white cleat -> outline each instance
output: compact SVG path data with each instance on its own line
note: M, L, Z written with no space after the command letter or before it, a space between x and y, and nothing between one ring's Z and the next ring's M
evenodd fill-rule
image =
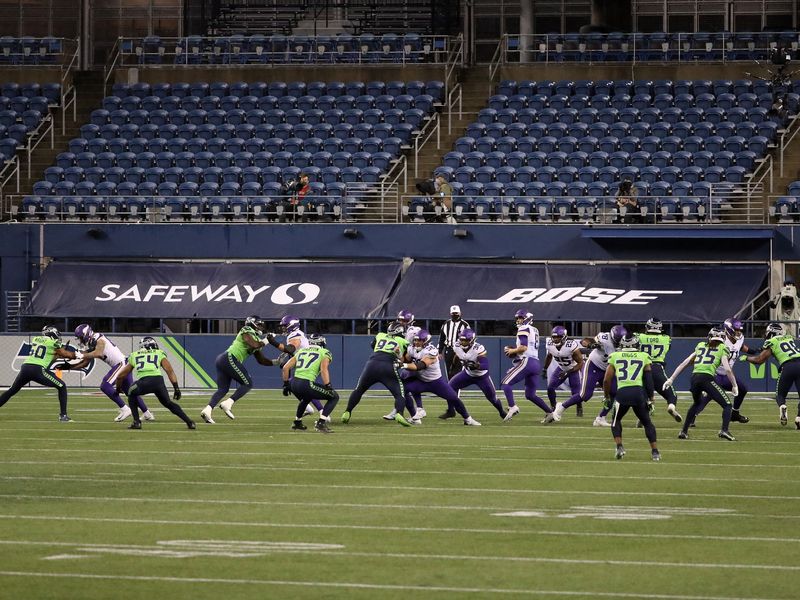
M418 426L422 425L422 420L416 417L408 419L408 421L411 425Z
M543 424L547 424L551 423L555 421L553 413L551 412L552 413L547 413L547 414L541 422Z
M611 424L607 421L605 417L597 416L593 422L593 426L598 427L611 427Z
M464 425L467 426L481 426L481 423L476 420L470 416L464 420Z
M313 405L310 404L306 406L304 413L304 415L309 415L314 414L315 410L313 406Z
M682 421L682 416L677 412L676 407L674 404L669 404L667 410L668 414L672 416L676 422L681 423Z
M505 418L503 420L504 422L508 422L512 420L512 419L515 415L519 414L520 410L518 406L514 405L516 406L509 407L508 411Z
M551 414L553 422L560 422L562 414L565 410L561 402L557 402L556 406Z
M779 406L780 412L780 423L782 426L786 426L788 422L787 410L787 406L784 404Z
M153 421L155 420L155 416L153 414L150 410L148 410L144 412L142 416L145 421Z
M389 414L383 415L382 419L389 421L394 421L397 414L397 412L394 408Z
M424 408L420 407L418 407L416 413L414 417L416 419L421 419L427 416L427 414Z
M201 417L206 423L211 424L215 424L215 422L212 418L211 415L213 408L207 405L200 413Z
M114 419L115 422L120 422L126 419L132 415L131 410L129 406L125 405L119 409L119 413Z
M236 418L235 417L231 410L234 404L233 400L229 398L223 401L219 405L220 409L223 411L226 416L232 420ZM210 416L210 410L209 412L209 418Z

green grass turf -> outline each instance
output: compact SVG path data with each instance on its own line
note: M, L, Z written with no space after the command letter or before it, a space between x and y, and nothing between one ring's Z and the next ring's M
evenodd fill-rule
M182 404L199 425L193 432L157 404L156 421L135 432L112 420L117 410L100 395L70 395L71 424L57 423L57 399L50 391L23 391L0 411L0 598L138 599L341 598L351 599L532 597L543 598L795 599L800 568L798 430L778 425L777 407L768 399L748 399L744 411L752 422L731 425L738 442L718 440L720 408L710 405L687 441L676 440L678 429L659 400L655 417L664 461L651 463L647 443L632 414L625 421L626 458L617 462L609 429L590 426L600 402L590 402L581 420L570 409L560 424L541 426L542 413L523 399L521 414L505 425L486 401L470 394L466 404L484 427L465 428L459 419L440 421L441 399L427 399L428 416L421 428L403 428L379 418L391 407L387 397L365 398L347 427L338 422L345 400L334 412L333 435L289 431L295 403L275 392L253 392L236 404L234 422L215 410L216 426L206 425L198 417L207 395L185 395Z

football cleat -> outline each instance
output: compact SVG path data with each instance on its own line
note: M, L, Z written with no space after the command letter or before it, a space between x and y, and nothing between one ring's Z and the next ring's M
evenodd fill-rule
M142 416L145 421L153 421L156 419L155 418L153 414L150 410L146 410L143 414Z
M729 431L725 430L720 430L718 434L718 437L729 441L735 441L735 437L730 434Z
M220 403L219 406L225 415L229 418L233 420L235 417L231 410L235 402L229 398Z
M512 420L515 415L519 414L520 410L518 406L514 405L515 406L510 406L504 419L504 422L508 422Z
M120 408L118 414L113 421L120 422L128 418L132 414L129 406L125 405Z
M782 426L786 426L788 421L787 412L787 406L784 404L779 406L780 412L780 423Z
M476 426L481 426L481 423L476 420L470 416L465 419L464 420L464 425L467 426L473 426L478 427Z
M741 424L748 423L750 419L749 418L745 416L740 414L738 410L733 410L732 412L731 421L736 422L743 423Z
M329 428L327 420L322 419L315 421L314 430L321 433L333 433L333 431Z
M393 421L396 417L397 413L396 409L392 409L392 411L382 417L385 420L389 421Z
M656 462L658 462L661 460L661 456L659 451L657 449L653 449L651 453L652 460Z
M414 418L419 419L421 419L427 416L427 414L424 408L420 407L418 407L416 412L414 416Z
M341 423L345 424L349 423L351 416L351 415L350 411L346 411L342 414L341 419Z
M795 423L796 429L800 430L800 416L799 416L795 418Z
M212 407L207 405L200 413L202 420L208 424L215 424L215 422L211 416L212 411Z
M307 430L307 426L302 422L303 421L298 419L293 422L291 429L294 430L303 430L301 431Z
M682 431L677 435L678 439L684 440L689 439L688 433Z
M552 413L547 413L543 420L540 423L547 424L554 422L555 420L553 413L551 412Z
M190 420L190 421L186 423L188 429L193 430L197 429L196 428L196 426L195 422Z
M620 445L616 447L615 458L618 460L622 459L626 453L624 447Z
M135 421L128 426L128 429L137 430L141 430L142 428L142 423L139 421Z
M59 422L72 422L72 420L68 415L64 414L65 415L60 415L59 420Z
M609 423L605 417L597 416L593 422L593 426L596 427L611 427L611 423Z
M409 419L408 420L411 425L418 426L423 424L422 420L416 417L416 416Z
M674 418L676 422L681 423L683 419L682 420L682 416L678 413L674 404L669 404L667 410L668 414L669 414Z
M453 418L457 415L456 414L454 410L449 409L441 415L440 414L438 418L444 420L451 419L449 418Z
M396 422L402 426L406 427L410 427L412 425L411 424L403 415L398 413L395 417L395 422Z

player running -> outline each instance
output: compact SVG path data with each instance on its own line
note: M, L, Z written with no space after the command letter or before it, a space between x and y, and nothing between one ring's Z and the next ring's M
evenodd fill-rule
M682 422L682 417L676 410L678 399L673 387L663 389L663 385L667 378L664 367L665 361L671 345L671 337L663 332L663 322L656 317L652 317L645 323L645 333L638 335L641 351L649 355L651 360L651 368L654 387L657 393L668 402L667 411L678 423Z
M536 393L537 389L537 379L541 372L541 365L538 357L539 337L539 331L532 325L533 314L521 308L515 314L515 322L517 326L516 341L516 346L505 346L504 351L506 356L512 359L512 366L506 373L501 383L501 388L505 395L509 408L504 420L509 421L520 411L514 400L513 385L524 380L525 390L525 397L544 411L547 419L552 410Z
M507 414L497 396L495 386L489 372L489 361L487 352L484 346L478 342L475 332L467 327L460 332L457 344L452 347L457 359L463 366L461 371L457 373L450 379L449 383L453 390L457 392L471 385L477 386L483 393L486 398L498 412L502 420ZM450 412L448 407L448 412L440 416L440 418L450 418L455 416L455 411Z
M580 390L580 374L584 361L579 342L568 338L568 334L566 328L562 326L555 326L546 342L546 356L541 376L548 381L547 390L548 399L552 408L556 407L556 390L564 381L568 381L572 395L578 394ZM554 361L557 365L549 379L547 378L548 366ZM578 403L577 407L579 411L578 416L582 416L582 403Z

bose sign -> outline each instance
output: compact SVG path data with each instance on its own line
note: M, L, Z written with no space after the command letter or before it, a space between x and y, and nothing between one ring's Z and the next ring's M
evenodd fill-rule
M99 302L118 302L122 301L163 303L228 302L243 304L251 304L261 295L272 289L272 294L268 294L270 302L277 305L299 305L313 302L320 295L320 288L317 284L292 282L272 288L268 285L261 286L241 285L198 286L194 285L152 285L142 288L138 285L126 286L122 284L107 284L102 286L101 293L93 298Z
M536 303L581 302L603 304L646 305L664 295L680 295L685 293L681 290L629 290L593 287L559 287L557 288L515 288L510 290L496 299L479 299L471 298L467 299L467 303L499 303L518 304L531 302Z

